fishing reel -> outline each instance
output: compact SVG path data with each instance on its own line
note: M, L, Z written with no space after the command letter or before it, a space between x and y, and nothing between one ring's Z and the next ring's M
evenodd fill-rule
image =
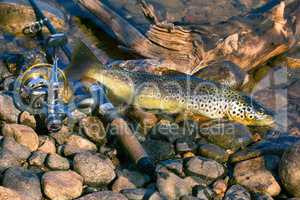
M32 114L37 115L41 115L46 116L46 122L48 130L52 132L57 131L61 128L63 120L66 114L66 104L68 101L69 94L68 93L68 81L63 71L56 66L57 62L53 64L43 63L36 64L30 67L18 76L15 82L14 87L14 99L16 104L20 110L27 111Z

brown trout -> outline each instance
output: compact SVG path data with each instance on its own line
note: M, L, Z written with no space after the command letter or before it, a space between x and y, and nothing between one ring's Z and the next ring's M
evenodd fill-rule
M144 72L133 72L122 69L107 69L99 62L95 56L90 55L89 49L81 46L73 59L73 64L65 72L68 77L75 79L92 79L97 81L106 87L110 97L120 102L140 108L152 111L157 110L169 114L182 114L188 117L195 119L204 117L210 119L226 119L238 122L245 125L258 126L270 126L274 124L273 113L260 104L251 97L222 85L195 77L187 75L173 76L172 75L162 76L152 74Z

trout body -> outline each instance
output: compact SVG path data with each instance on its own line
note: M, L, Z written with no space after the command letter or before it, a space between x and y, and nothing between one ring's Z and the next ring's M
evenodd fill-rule
M246 95L222 85L190 76L160 76L142 72L132 72L120 69L113 69L109 70L95 67L88 70L83 77L96 80L102 84L107 88L110 95L117 101L126 103L133 106L149 110L156 110L171 114L183 114L194 119L200 118L217 119L229 119L246 125L267 126L274 124L272 113L266 109L252 98Z

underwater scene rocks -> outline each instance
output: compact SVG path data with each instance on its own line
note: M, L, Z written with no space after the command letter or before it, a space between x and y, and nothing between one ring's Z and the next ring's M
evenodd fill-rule
M272 108L278 108L280 114L286 110L288 123L285 132L270 130L258 130L236 123L225 121L197 123L187 120L178 124L171 116L162 116L135 110L129 110L124 115L147 152L155 160L156 168L154 177L150 177L141 170L137 169L126 153L110 133L109 125L97 115L88 115L79 111L77 116L71 119L67 119L62 129L55 133L48 133L43 127L44 121L29 113L18 110L13 101L12 94L8 92L9 84L14 78L5 65L0 63L0 200L127 200L202 200L221 199L228 200L293 199L300 198L300 139L299 135L300 122L299 113L300 91L299 71L288 69L282 64L262 66L253 72L247 73L242 71L234 65L223 65L215 64L216 68L204 69L198 72L197 76L213 80L247 92L251 91L257 99ZM22 40L13 39L7 42L3 35L0 39L0 43L6 43L5 50L24 50ZM243 3L244 9L261 4L262 1L238 1ZM175 1L187 5L190 12L198 12L191 5L201 1ZM288 81L272 82L273 78L277 79L288 74ZM234 14L240 14L239 9L225 14L225 19ZM218 22L224 18L219 16L210 16L211 21ZM195 22L196 19L186 16L184 20ZM206 7L210 7L216 1L211 1ZM213 74L214 71L223 72L223 74ZM287 92L287 100L285 97L283 91ZM169 20L173 16L166 16Z

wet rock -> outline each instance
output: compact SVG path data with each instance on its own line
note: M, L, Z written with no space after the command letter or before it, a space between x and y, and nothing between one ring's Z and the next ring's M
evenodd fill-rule
M208 200L213 199L213 192L210 188L202 186L197 186L193 188L193 195L199 198L199 199Z
M150 177L137 171L125 169L122 169L124 170L118 172L118 177L116 181L114 183L112 187L112 190L118 192L125 189L132 189L142 187L146 185L150 180Z
M28 112L26 111L25 111L21 113L19 119L20 124L31 127L31 128L35 129L36 127L36 122L37 124L35 117Z
M205 178L209 180L214 180L224 175L225 174L225 170L224 166L214 160L198 156L198 157L191 158L186 164L185 167L186 174L190 175L199 176Z
M142 144L146 151L149 155L151 157L155 160L157 161L170 159L171 158L175 156L174 146L170 143L158 140L147 139L143 144L142 142Z
M40 181L38 176L34 173L26 169L19 167L14 167L7 170L4 175L3 182L3 186L14 190L18 192L18 193L21 197L22 200L40 200L42 197Z
M68 170L70 168L70 164L67 158L65 158L57 154L52 154L48 155L48 156L46 160L46 163L47 167L48 167L53 170Z
M124 191L123 189L121 193L129 200L143 200L150 191L145 189L125 189Z
M232 88L236 89L240 88L243 84L246 76L246 73L238 66L231 62L227 61L221 61L214 63L200 70L196 73L194 75L202 79L214 81Z
M42 179L43 191L45 195L49 198L54 200L58 199L63 200L71 200L76 198L80 196L82 192L83 186L83 178L75 172L71 171L50 171L52 172L47 172L43 175Z
M179 159L175 160L168 160L160 162L158 167L165 167L169 170L180 176L184 176L183 165L183 160Z
M230 161L233 162L237 162L254 158L261 156L270 154L274 154L280 156L286 151L290 148L290 146L300 141L300 137L297 137L288 135L286 136L273 137L266 139L268 140L263 140L252 145L243 150L240 151L230 156Z
M281 159L279 170L281 181L283 185L288 192L295 197L300 197L300 192L299 188L300 182L300 141L289 148L283 155Z
M184 195L186 196L183 196L179 199L182 200L200 200L200 199L194 196L188 195Z
M135 189L136 187L136 185L130 181L127 177L121 176L119 176L114 182L112 186L112 191L117 192L119 192L126 189Z
M41 151L37 151L33 152L33 153L29 159L29 163L30 165L39 167L43 166L45 160L47 156L47 154Z
M155 192L149 196L148 200L167 200L167 198L162 196L159 192Z
M11 137L5 137L2 143L2 149L0 153L0 170L1 172L7 169L7 168L20 166L23 163L27 160L31 153L29 149L26 147L18 143Z
M107 199L112 200L127 200L127 198L123 195L119 193L110 191L100 191L102 192L97 192L89 194L77 199L78 200L109 200Z
M15 191L11 189L0 186L0 200L21 200L21 198L19 194Z
M56 148L54 139L48 136L39 136L39 145L38 150L48 154L55 154L56 152Z
M239 185L234 185L230 187L228 191L227 191L225 195L224 200L237 200L235 199L244 200L251 200L251 196L249 192L246 189Z
M57 132L51 133L51 137L53 137L57 143L61 145L67 142L69 137L71 136L71 133L68 127L66 126L62 126L61 130Z
M215 182L214 183L212 187L213 187L213 191L217 196L222 198L222 196L223 198L227 189L227 181L226 181L222 179L221 179L219 180L218 180Z
M73 135L69 137L66 144L64 148L64 155L67 156L74 155L74 154L83 152L88 151L97 151L97 148L95 144L84 138L77 135Z
M164 198L172 200L173 199L178 199L182 196L191 194L192 192L192 188L198 183L194 182L193 182L189 179L183 179L171 172L165 168L161 168L158 173L157 176L157 188L158 190Z
M95 117L87 117L80 120L80 126L84 134L92 141L96 143L102 144L106 143L106 132L103 124L99 118Z
M183 129L176 123L172 123L166 120L161 120L157 125L153 127L150 133L150 138L160 140L164 140L168 142L173 143L178 139L184 136L184 129Z
M270 195L263 193L255 193L252 195L254 200L273 200L273 199Z
M203 156L204 157L210 158L219 162L225 162L229 159L229 155L227 151L226 151L220 147L216 145L207 143L203 143L205 144L200 144L198 149L199 155Z
M83 178L84 179L84 183L89 185L92 186L97 186L106 185L110 183L115 177L116 175L113 168L112 167L108 162L106 159L100 158L100 157L89 152L82 152L84 153L75 154L73 166L74 164L74 170L80 174Z
M235 152L237 150L245 147L251 143L253 142L252 135L248 128L240 124L228 122L223 122L221 123L208 123L204 124L200 130L200 134L206 138L210 143L215 144L227 150L231 150Z
M15 106L13 101L12 97L8 96L9 95L0 94L0 119L5 121L8 123L17 123L20 112Z
M179 153L192 152L196 150L197 148L197 146L193 139L185 137L186 138L180 138L176 140L176 143L175 148L176 146L176 152Z
M35 131L31 128L27 126L16 124L5 124L2 130L3 135L13 137L18 143L23 145L27 147L32 151L33 151L37 150L39 143L38 136Z
M259 157L254 159L243 161L237 164L236 165L234 169L234 177L237 183L247 188L252 191L257 192L262 192L270 194L271 196L275 196L279 194L281 190L280 186L279 185L271 172L268 168L269 167L267 163L268 158L266 157Z

